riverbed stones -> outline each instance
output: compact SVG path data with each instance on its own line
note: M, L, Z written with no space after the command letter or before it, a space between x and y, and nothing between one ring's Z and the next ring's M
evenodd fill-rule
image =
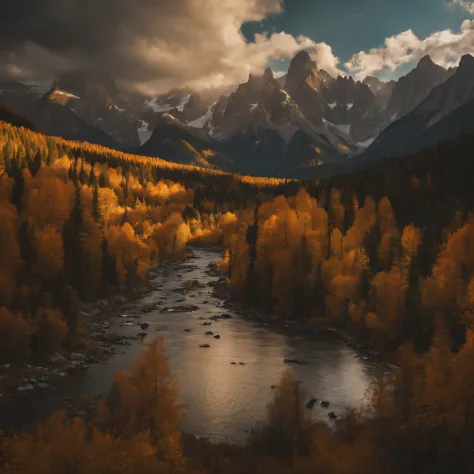
M57 353L50 357L50 362L55 363L60 363L66 361L66 358L62 355L58 353Z
M199 310L199 307L195 305L179 305L172 308L168 308L166 307L161 310L161 312L169 312L180 313L193 312Z
M78 353L71 353L69 357L71 361L85 361L85 355Z

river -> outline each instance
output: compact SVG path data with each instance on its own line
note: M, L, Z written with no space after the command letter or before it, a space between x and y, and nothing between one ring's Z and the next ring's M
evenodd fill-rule
M283 372L290 368L309 395L331 402L329 410L342 414L346 407L358 407L372 378L374 365L357 357L352 349L333 337L308 338L303 335L290 337L287 333L266 327L224 306L222 301L212 296L212 288L206 284L218 278L206 271L210 263L218 261L222 255L214 250L190 249L191 255L186 261L165 266L159 270L152 282L158 288L130 305L111 320L111 331L121 334L131 335L141 331L139 327L119 326L125 322L124 315L140 315L138 322L149 322L148 338L164 335L171 369L179 381L181 401L186 408L186 416L181 428L186 432L206 437L213 441L243 442L248 430L257 422L265 418L266 408L273 396L272 385L277 384ZM119 368L127 371L143 343L138 340L127 346L120 347L126 353L113 355L107 362L93 365L86 370L73 373L59 385L59 390L54 393L28 400L27 404L18 397L4 406L0 414L0 427L11 429L25 429L65 405L65 399L83 394L107 393L113 381L114 374ZM316 404L312 412L313 418L328 421L328 409ZM232 319L215 321L209 326L201 326L212 315L220 315L225 312L233 315ZM194 280L199 281L203 286L184 293L175 290ZM199 310L188 312L176 312L162 309L177 307L181 305L196 305ZM308 361L307 365L287 365L283 361L286 357ZM157 303L157 309L144 315L140 309ZM204 334L209 330L220 335L220 340ZM207 343L210 348L198 347Z

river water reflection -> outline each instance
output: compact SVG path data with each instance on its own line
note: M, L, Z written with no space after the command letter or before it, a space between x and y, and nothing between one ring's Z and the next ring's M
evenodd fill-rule
M274 395L270 385L277 384L282 374L289 366L283 363L284 357L306 360L308 365L291 366L296 378L310 395L330 401L332 411L341 414L346 406L358 407L371 380L373 369L369 363L355 357L353 350L336 340L295 338L264 327L222 307L222 302L212 296L208 283L216 278L206 273L208 264L219 260L222 256L213 250L192 249L192 256L186 261L163 269L153 282L160 287L122 311L128 315L141 314L141 307L160 302L157 310L141 315L141 321L149 322L148 334L150 338L162 334L166 339L166 348L171 368L179 381L181 402L185 405L187 414L182 426L185 431L217 441L243 441L246 432L258 421L264 419L267 405ZM141 341L132 341L132 346L123 346L125 353L112 356L107 364L97 364L84 371L72 374L62 383L58 392L23 405L19 398L6 405L0 414L0 427L16 429L27 427L38 420L42 420L64 404L64 398L109 391L114 374L119 369L127 370L140 349ZM111 331L121 334L135 334L140 331L139 327L117 327L125 320L119 316L112 320ZM232 314L234 319L214 321L211 326L202 326L204 319L224 312ZM172 308L181 305L194 305L200 308L196 311L175 313L171 311L160 312L160 308ZM174 291L192 280L198 280L202 286L184 294ZM327 410L315 404L313 418L328 421ZM204 334L209 330L220 335L220 340ZM199 348L207 342L211 348Z

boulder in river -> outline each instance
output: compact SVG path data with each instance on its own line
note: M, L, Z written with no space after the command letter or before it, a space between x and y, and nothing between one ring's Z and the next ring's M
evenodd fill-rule
M227 313L223 313L220 317L222 318L220 319L232 319L232 315L231 315Z
M214 335L214 339L220 339L220 335Z
M146 330L149 326L149 323L142 323L140 326L142 330Z
M329 407L330 403L328 401L322 400L321 402L320 400L320 405L323 407Z
M213 323L207 322L205 322L200 325L204 326L209 326Z
M23 385L25 386L20 386L17 388L18 392L22 393L27 392L34 390L34 386L32 385Z
M202 348L208 348L211 346L208 344L203 344L198 347Z
M204 334L208 335L212 335L215 334L211 331L208 331Z
M101 333L98 337L99 340L103 342L116 343L117 343L122 340L123 337L117 334L111 333Z
M336 419L337 417L337 415L333 412L329 412L328 415L328 417L332 419Z
M184 332L188 332L188 333L193 331L190 329L184 329Z

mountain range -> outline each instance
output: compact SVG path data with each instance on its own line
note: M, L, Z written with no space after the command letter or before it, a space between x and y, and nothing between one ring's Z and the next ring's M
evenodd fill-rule
M411 72L396 81L384 82L374 77L367 77L362 81L356 81L351 77L333 77L318 67L305 50L293 57L286 75L276 78L270 69L250 72L248 81L228 89L212 89L198 93L188 90L176 90L156 98L122 93L110 74L91 71L79 71L59 77L54 84L32 85L6 78L0 78L0 103L7 105L41 130L66 138L90 142L178 162L248 174L305 178L324 177L375 161L414 152L448 138L454 138L463 131L474 131L474 56L465 55L457 68L444 69L425 55Z

